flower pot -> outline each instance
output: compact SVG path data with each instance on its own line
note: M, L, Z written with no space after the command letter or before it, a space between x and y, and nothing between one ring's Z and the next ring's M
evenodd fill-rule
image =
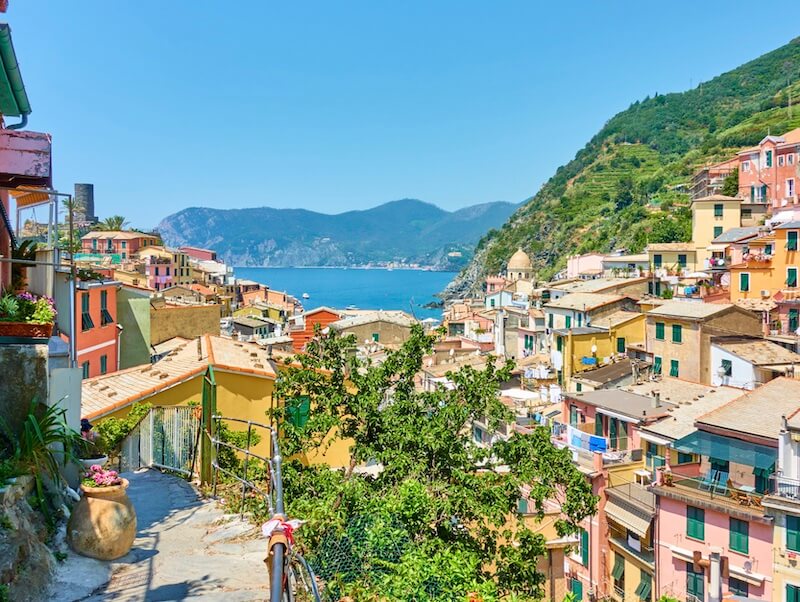
M135 510L126 492L129 483L127 479L122 479L122 484L108 487L88 487L81 485L83 496L74 508L67 525L67 539L71 548L79 554L101 560L112 560L123 556L129 552L135 539L137 526Z
M23 322L0 322L0 336L7 337L36 338L49 338L53 330L53 323L45 324L38 324Z

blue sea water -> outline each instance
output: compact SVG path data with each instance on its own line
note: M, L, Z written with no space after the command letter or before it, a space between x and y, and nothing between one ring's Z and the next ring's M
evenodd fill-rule
M307 310L323 305L341 309L351 305L364 309L402 310L414 314L419 320L430 317L441 319L441 309L425 309L420 306L435 300L434 294L442 291L455 274L451 272L439 272L435 271L337 268L266 268L238 267L234 269L235 277L256 281L275 290L284 290L302 301ZM300 299L303 293L309 293L310 299Z

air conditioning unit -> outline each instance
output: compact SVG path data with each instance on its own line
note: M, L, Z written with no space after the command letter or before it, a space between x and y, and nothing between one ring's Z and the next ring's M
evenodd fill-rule
M766 290L761 290L760 293L763 298L769 298L770 296L770 291L765 289Z

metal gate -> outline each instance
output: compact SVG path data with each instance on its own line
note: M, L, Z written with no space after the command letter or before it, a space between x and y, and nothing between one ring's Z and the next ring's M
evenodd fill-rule
M120 460L120 471L128 471L143 467L154 467L177 472L190 477L198 470L198 448L201 432L201 409L196 406L153 407L123 441Z

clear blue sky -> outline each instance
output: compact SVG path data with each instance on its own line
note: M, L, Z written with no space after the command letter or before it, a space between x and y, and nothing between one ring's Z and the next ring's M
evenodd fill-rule
M684 90L783 44L799 33L800 3L783 3L777 10L753 10L751 4L719 1L653 3L586 0L582 2L268 2L257 0L77 0L10 0L8 19L33 109L29 128L53 133L55 184L66 191L77 181L94 182L99 216L121 213L138 226L151 226L170 213L188 206L239 207L250 206L301 207L333 213L406 197L428 200L448 209L495 200L520 201L535 193L558 166L564 164L613 114L649 94Z

